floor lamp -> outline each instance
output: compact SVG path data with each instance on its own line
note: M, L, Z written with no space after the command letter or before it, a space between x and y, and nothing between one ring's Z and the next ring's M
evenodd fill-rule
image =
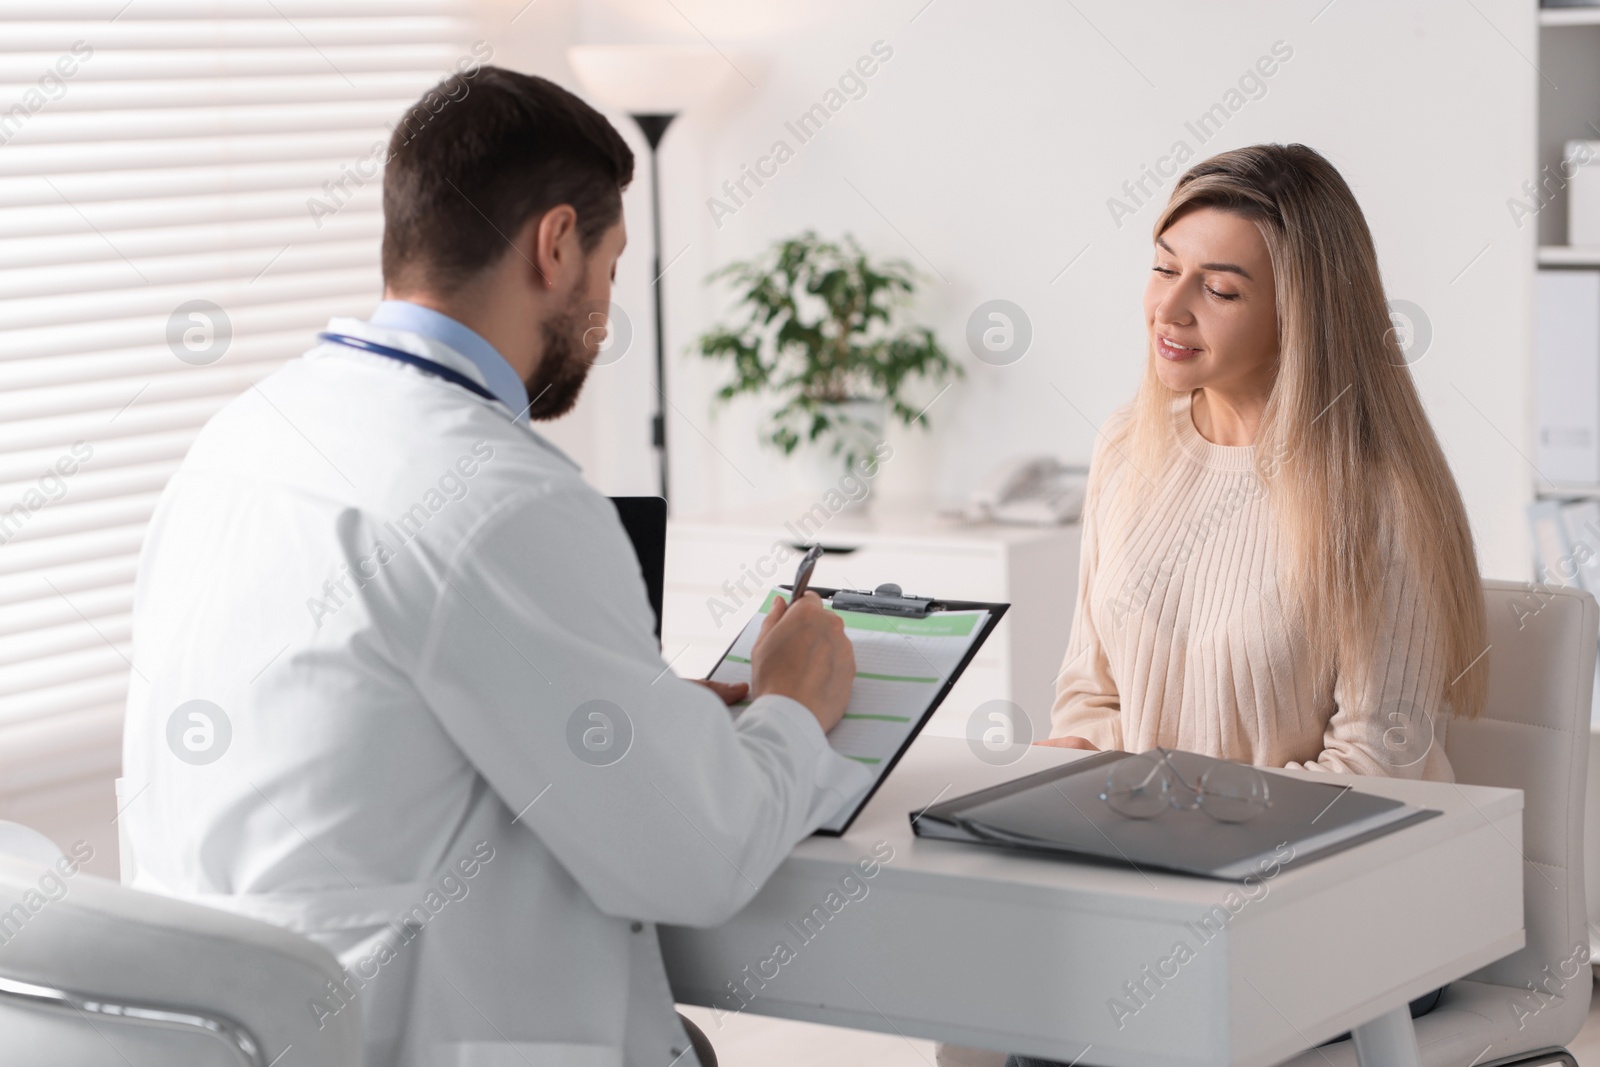
M650 438L658 460L660 495L669 499L669 474L666 429L666 372L662 278L661 199L657 149L668 127L680 112L710 97L729 70L726 61L712 49L679 46L619 45L611 46L574 46L568 50L569 62L586 92L606 107L627 112L639 127L649 146L652 211L653 291L655 334L655 385L657 393Z

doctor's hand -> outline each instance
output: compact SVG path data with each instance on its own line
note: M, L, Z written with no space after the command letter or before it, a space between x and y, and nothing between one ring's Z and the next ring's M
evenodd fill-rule
M827 610L816 593L807 592L791 605L781 597L775 598L753 648L751 694L753 698L771 693L792 698L810 710L825 733L838 723L848 702L855 673L854 651L844 632L843 618Z
M694 683L702 686L717 695L725 705L731 706L745 699L749 692L749 683L730 683L705 679L691 679Z

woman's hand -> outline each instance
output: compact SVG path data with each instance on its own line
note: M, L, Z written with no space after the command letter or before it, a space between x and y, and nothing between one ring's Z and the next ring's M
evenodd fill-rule
M1085 738L1077 736L1065 736L1038 740L1033 742L1034 745L1093 751L1099 751L1096 745Z

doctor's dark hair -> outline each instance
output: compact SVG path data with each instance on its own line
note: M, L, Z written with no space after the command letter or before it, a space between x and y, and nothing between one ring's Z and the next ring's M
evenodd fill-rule
M575 209L580 246L588 253L621 215L621 193L633 179L634 153L604 117L573 94L544 78L484 65L453 74L423 95L398 122L389 143L383 182L382 272L386 284L403 287L428 286L450 294L510 253L510 239L529 221L564 203Z

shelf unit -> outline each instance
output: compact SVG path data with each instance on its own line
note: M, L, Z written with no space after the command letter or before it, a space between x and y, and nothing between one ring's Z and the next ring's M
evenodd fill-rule
M1538 156L1532 171L1537 175L1558 173L1568 139L1600 139L1600 132L1590 125L1600 113L1600 6L1572 8L1542 8L1538 10L1539 40ZM1567 202L1564 193L1559 193L1537 215L1539 249L1535 260L1538 268L1600 268L1600 247L1574 247L1567 245ZM1540 499L1600 499L1600 485L1541 484L1536 479L1533 494Z
M1538 265L1543 266L1600 267L1600 247L1575 247L1560 245L1540 246L1538 253Z
M1600 499L1600 486L1556 484L1536 486L1535 493L1541 499L1579 500Z
M1539 22L1542 27L1573 26L1585 26L1600 25L1600 6L1595 7L1563 8L1541 8L1539 14Z
M1533 172L1540 176L1556 173L1564 156L1565 142L1571 139L1600 139L1600 131L1591 125L1600 113L1600 7L1539 9L1539 43L1538 154ZM1559 194L1538 213L1537 268L1600 268L1600 248L1568 246L1566 195ZM1585 865L1587 877L1586 904L1592 930L1600 930L1600 842L1592 829L1586 834ZM1591 722L1590 766L1585 815L1589 827L1600 825L1600 723ZM1535 481L1535 496L1542 499L1600 500L1600 485L1544 484ZM1600 966L1600 937L1591 937L1591 962Z

